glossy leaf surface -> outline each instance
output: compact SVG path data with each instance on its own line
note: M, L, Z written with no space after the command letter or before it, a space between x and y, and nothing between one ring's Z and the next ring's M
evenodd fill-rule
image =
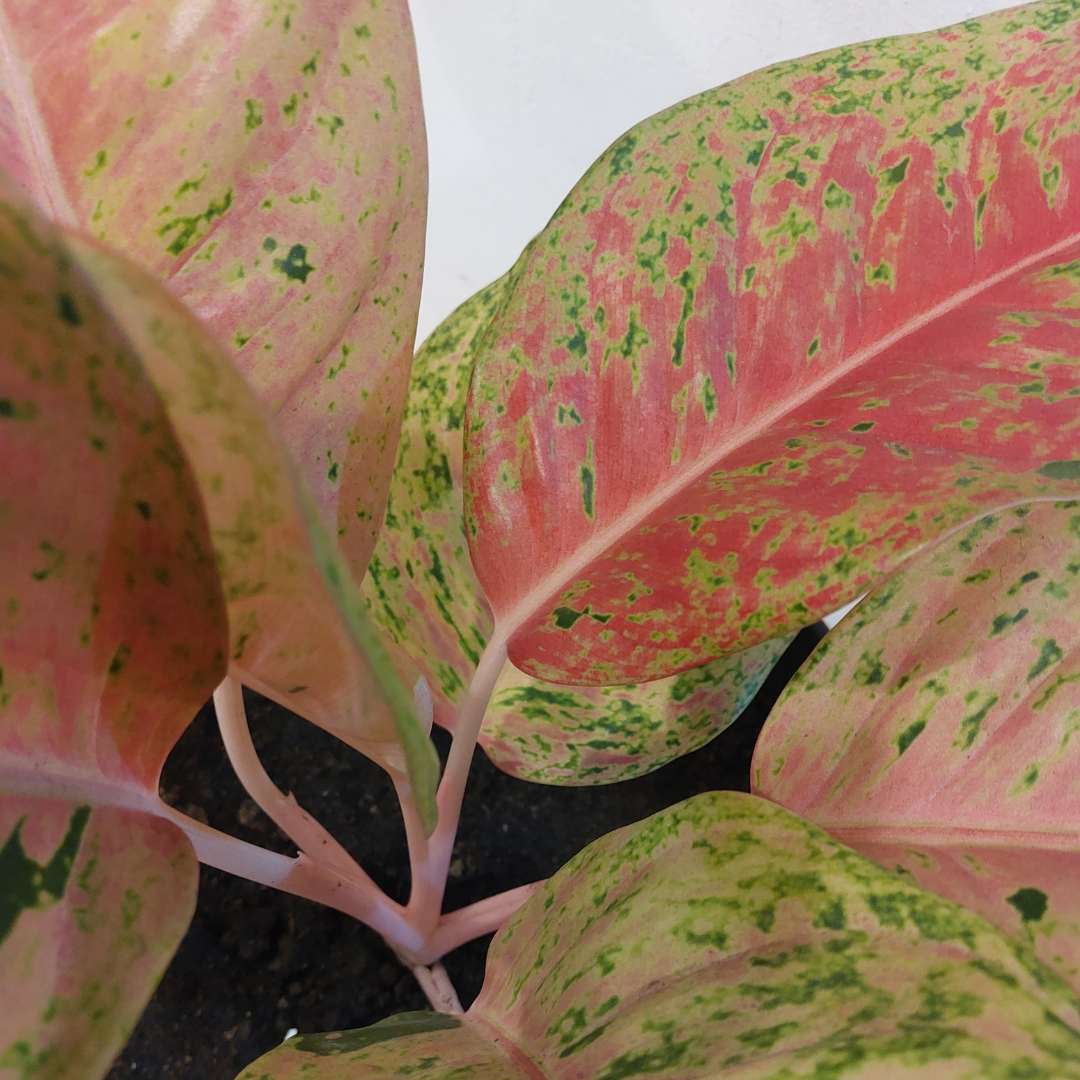
M0 650L0 1074L20 1076L98 1076L108 1067L182 934L192 911L197 872L190 845L175 825L147 817L160 807L156 785L166 754L225 673L228 640L225 607L198 487L157 396L127 338L101 304L52 228L10 188L0 191L0 261L4 280L0 326Z
M0 796L0 1077L63 1077L67 1080L95 1080L104 1075L129 1034L189 924L194 908L199 866L187 840L173 825L142 813L63 802Z
M1076 427L1080 233L1079 158L1080 10L1057 0L969 21L948 30L847 47L763 70L686 101L632 129L597 161L521 258L474 375L467 420L466 505L474 564L515 663L538 678L608 684L664 676L808 623L851 599L914 547L984 510L1042 494L1077 490L1074 466L1042 467L1080 458Z
M1080 989L1080 739L1080 608L1080 504L1015 509L983 519L916 560L873 592L822 641L779 700L759 739L752 771L755 790L821 825L842 840L890 868L900 865L924 885L976 910L1010 934L1030 939L1039 955Z
M426 149L414 48L406 0L343 0L294 6L234 1L174 4L151 0L106 0L74 9L63 0L5 0L0 9L0 161L58 221L86 230L149 269L204 319L270 408L355 575L361 577L378 528L407 380L418 307L425 221Z
M462 512L463 420L472 367L485 330L505 295L506 277L469 299L430 336L415 358L385 522L363 586L373 620L383 629L402 678L409 683L421 672L432 688L437 722L453 730L457 712L492 630L493 618L471 565ZM748 703L790 640L781 638L675 676L647 684L599 688L556 686L531 677L507 662L495 688L478 741L503 771L537 783L602 784L640 775L702 745L732 722Z
M375 1027L328 1036L298 1035L248 1068L242 1080L341 1080L390 1075L445 1077L523 1078L620 1077L638 1075L794 1079L800 1077L926 1078L1077 1077L1080 1073L1080 1001L1023 946L1012 942L982 919L869 862L802 820L763 800L735 793L709 793L600 839L568 863L512 918L491 946L484 990L460 1022L443 1016L393 1018Z
M69 233L65 239L113 317L138 351L141 363L158 391L197 482L207 514L229 615L229 664L244 682L389 766L405 771L404 745L410 746L412 762L425 776L414 786L432 798L439 768L409 701L393 714L364 650L371 637L357 590L323 530L266 412L215 340L189 311L135 265L104 247Z

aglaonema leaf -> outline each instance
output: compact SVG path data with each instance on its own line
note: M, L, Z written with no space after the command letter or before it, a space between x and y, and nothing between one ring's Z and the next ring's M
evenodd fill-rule
M432 688L436 720L450 730L493 627L492 617L470 561L462 511L463 423L471 370L485 331L508 291L505 277L467 301L437 328L416 354L384 525L363 586L373 621L381 627L402 677L409 682L421 672ZM536 782L568 784L610 783L648 772L703 744L731 723L747 705L790 639L780 638L655 683L598 688L558 686L537 679L506 663L494 692L478 739L490 758L507 773Z
M424 814L433 825L439 762L414 711L371 629L358 590L323 528L267 413L219 345L188 309L137 266L104 246L68 232L66 245L92 280L96 292L137 350L144 369L159 393L202 494L228 609L230 667L243 682L328 730L384 765L409 774Z
M96 1080L106 1074L115 1055L126 1040L191 920L198 881L198 864L186 838L173 824L132 810L0 795L0 1026L0 1075L23 1077L63 1077L67 1080Z
M406 0L347 0L279 8L237 2L185 5L144 0L74 10L61 0L5 0L0 7L0 162L58 222L86 230L149 270L204 319L271 410L357 580L362 577L381 517L407 381L419 301L426 204L426 147L413 38Z
M916 560L870 595L822 641L780 698L759 739L752 770L754 790L803 815L885 866L903 868L920 883L972 908L1009 933L1030 939L1039 955L1080 990L1080 802L1076 782L1080 758L1080 625L1077 606L1080 565L1080 503L1018 508L984 518Z
M474 565L512 660L530 674L555 681L607 683L665 676L813 621L857 595L919 544L994 507L1076 489L1080 443L1076 427L1080 230L1076 78L1080 67L1080 15L1071 2L1046 2L966 22L946 30L856 45L773 66L681 103L632 129L597 161L523 255L476 364L466 420L466 511Z
M192 910L198 870L189 843L176 824L151 817L164 810L156 790L167 752L225 674L229 629L209 532L195 478L135 350L96 295L53 229L10 187L0 190L0 541L0 953L0 1067L20 1076L100 1077L128 1032L183 933Z
M982 918L868 861L803 820L766 801L736 793L709 793L603 837L569 862L497 934L489 955L484 990L463 1018L410 1014L359 1031L297 1036L251 1065L239 1080L356 1080L367 1076L410 1075L432 1080L460 1076L615 1079L626 1076L768 1078L999 1078L1010 1076L1080 1077L1080 1000L1022 944L1012 941Z

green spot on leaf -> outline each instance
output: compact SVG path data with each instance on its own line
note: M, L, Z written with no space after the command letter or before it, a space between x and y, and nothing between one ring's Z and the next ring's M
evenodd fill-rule
M316 269L307 262L307 248L301 244L294 244L290 249L285 259L275 259L273 263L274 269L282 273L288 278L306 283L308 275Z
M1002 633L1009 628L1022 620L1028 613L1028 609L1022 608L1014 615L1000 614L994 617L991 628L990 637L996 636Z
M906 728L899 736L897 741L898 755L903 755L910 746L926 727L926 720L919 719Z
M1038 889L1030 887L1023 887L1005 899L1019 912L1023 923L1039 922L1045 915L1048 905L1048 898L1046 894Z
M896 185L900 183L905 179L907 167L910 163L910 157L906 157L892 167L882 171L881 176L883 183L890 185Z
M63 897L91 810L89 806L80 806L73 813L64 837L47 864L38 864L28 856L22 844L21 833L26 817L20 819L0 851L0 943L7 939L22 911L39 907L43 894L57 902Z
M57 312L62 321L73 327L77 327L82 325L83 320L77 308L73 297L67 293L60 293L57 298Z
M1050 461L1037 470L1038 474L1050 479L1058 480L1062 479L1071 480L1080 480L1080 460Z
M580 475L582 506L587 517L592 519L594 515L594 472L588 465L582 464L580 468Z
M256 99L248 98L245 102L245 131L250 134L254 130L263 123L262 108L262 102Z
M92 178L103 170L107 164L107 154L105 150L98 150L95 156L95 160L94 164L91 168L84 170L83 175L88 178Z
M216 218L225 214L232 205L233 191L230 187L219 200L212 200L205 211L196 215L176 218L167 223L158 230L158 235L163 238L175 230L177 234L166 249L169 254L179 256L190 247L194 240L205 234L204 226L208 225Z
M1042 645L1039 656L1028 672L1026 681L1031 682L1040 675L1049 667L1060 662L1065 655L1054 638L1049 638Z

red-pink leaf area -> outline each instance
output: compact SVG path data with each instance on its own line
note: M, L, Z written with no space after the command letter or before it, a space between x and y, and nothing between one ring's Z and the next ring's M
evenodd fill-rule
M362 576L381 518L410 363L419 299L426 205L426 148L413 37L405 0L341 0L276 7L231 0L177 4L150 0L108 0L74 7L63 0L5 0L0 7L0 165L12 172L55 219L92 233L148 269L205 320L273 413L314 494L325 525L338 539L357 580Z
M137 350L145 372L162 397L168 416L200 489L228 610L230 666L239 679L375 758L404 768L390 711L344 610L339 609L337 592L356 592L346 571L335 573L332 587L311 536L321 528L308 499L303 498L290 456L266 411L222 349L188 309L137 266L104 246L74 233L66 233L66 244L92 281L97 294Z
M150 817L163 809L156 789L167 752L225 673L228 632L225 607L198 485L137 354L49 224L10 181L0 177L0 261L4 281L0 311L0 678L0 1067L21 1076L100 1076L126 1035L186 927L193 905L197 866L188 843L176 825Z
M1080 713L1080 503L1017 508L987 517L919 557L871 594L823 640L781 697L761 734L751 771L756 791L809 818L885 866L905 868L921 884L969 906L1009 933L1030 939L1039 955L1080 989Z
M775 66L688 100L639 125L608 150L575 188L515 268L511 293L477 362L467 420L466 505L474 564L514 663L542 679L597 683L664 676L808 623L854 597L913 548L954 525L1022 497L1076 491L1076 479L1037 473L1047 462L1080 458L1080 436L1073 422L1079 393L1080 162L1080 17L1070 2L1033 4L936 32L852 46Z
M10 188L0 192L0 255L6 279L0 313L0 547L4 552L0 622L0 787L26 794L53 794L139 807L156 805L158 774L167 752L225 673L228 640L225 607L198 487L152 385L140 369L139 359L50 226Z
M506 293L505 277L467 301L437 328L415 357L384 525L363 585L372 619L383 631L396 668L408 684L422 672L431 687L436 721L452 730L494 622L470 561L463 518L463 423L470 375L485 330ZM610 783L648 772L700 746L728 726L747 705L789 641L781 637L672 677L647 684L579 688L545 683L506 663L494 690L478 740L490 758L504 771L533 782L568 784Z
M328 1035L299 1035L251 1065L239 1080L345 1080L396 1075L445 1080L464 1075L491 1080L613 1080L638 1074L683 1080L804 1080L856 1076L861 1080L994 1080L1011 1076L1080 1077L1080 1002L1056 975L982 918L871 863L803 820L763 800L737 793L707 793L599 839L563 867L495 934L481 996L461 1019L427 1013L392 1017L373 1027Z
M134 811L0 795L0 1075L18 1077L62 1077L66 1080L96 1080L105 1075L116 1053L122 1047L186 929L194 909L199 867L188 842L179 830L163 820Z

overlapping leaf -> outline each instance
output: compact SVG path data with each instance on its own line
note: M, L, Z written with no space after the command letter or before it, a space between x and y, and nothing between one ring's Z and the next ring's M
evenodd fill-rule
M1080 989L1080 738L1080 503L1019 508L985 518L916 560L864 600L817 648L778 702L759 739L752 774L756 791L809 818L885 866L901 866L923 885L969 906L1009 933L1030 937L1038 954Z
M904 554L951 526L1022 497L1076 491L1077 466L1041 467L1080 458L1076 426L1080 241L1080 107L1075 91L1080 65L1080 10L1072 0L1053 0L966 22L947 30L848 47L764 70L681 103L636 127L599 158L523 256L477 363L467 415L466 505L473 562L514 661L533 676L599 684L664 676L812 621L857 595Z
M874 865L792 814L750 795L711 792L596 841L562 869L513 917L491 946L484 990L463 1019L410 1015L354 1032L294 1038L248 1067L240 1080L354 1080L368 1076L477 1077L596 1077L608 1080L634 1075L761 1078L840 1077L1000 1078L1010 1076L1080 1077L1080 1000L1023 945L1012 942L983 919Z
M378 529L408 375L419 297L425 219L426 150L413 39L405 0L345 0L303 5L240 2L166 4L158 0L118 0L74 9L62 0L4 0L0 10L0 164L13 173L56 220L88 231L153 272L205 320L270 408L357 580L362 576Z
M421 672L432 687L437 722L453 730L456 714L492 630L492 616L470 563L462 507L463 420L471 370L485 330L505 295L508 278L503 278L462 305L425 342L415 359L384 527L363 586L373 619L384 630L400 673L410 682ZM492 698L479 740L491 759L506 772L536 782L575 784L607 783L642 774L702 745L729 724L749 702L789 640L781 638L653 684L579 688L547 684L506 664Z
M191 313L132 263L101 246L69 233L66 244L92 279L96 291L138 351L141 362L159 392L202 494L228 607L231 666L243 681L394 769L406 769L406 746L417 790L430 810L437 778L438 764L408 700L389 710L386 703L401 687L384 685L364 654L375 647L356 589L296 483L287 450L274 433L264 410L219 346Z
M147 819L160 806L156 784L165 755L225 673L228 635L225 607L199 491L159 399L125 336L101 305L52 229L8 191L0 192L0 463L0 588L0 825L0 955L3 1010L0 1066L23 1076L58 1074L98 1077L118 1048L183 932L192 909L197 870L189 844L175 824ZM86 817L85 803L113 807Z
M129 793L128 805L143 805L142 794L156 795L157 774L167 752L226 672L227 616L197 484L155 390L140 368L139 358L47 223L6 191L0 203L0 261L4 279L4 302L0 307L0 462L0 547L4 552L0 648L3 652L0 739L4 787L44 795L51 775L96 780Z
M117 1051L124 1043L191 920L198 881L198 864L187 840L172 824L139 812L56 801L0 796L0 985L0 1075L93 1080L105 1075Z

